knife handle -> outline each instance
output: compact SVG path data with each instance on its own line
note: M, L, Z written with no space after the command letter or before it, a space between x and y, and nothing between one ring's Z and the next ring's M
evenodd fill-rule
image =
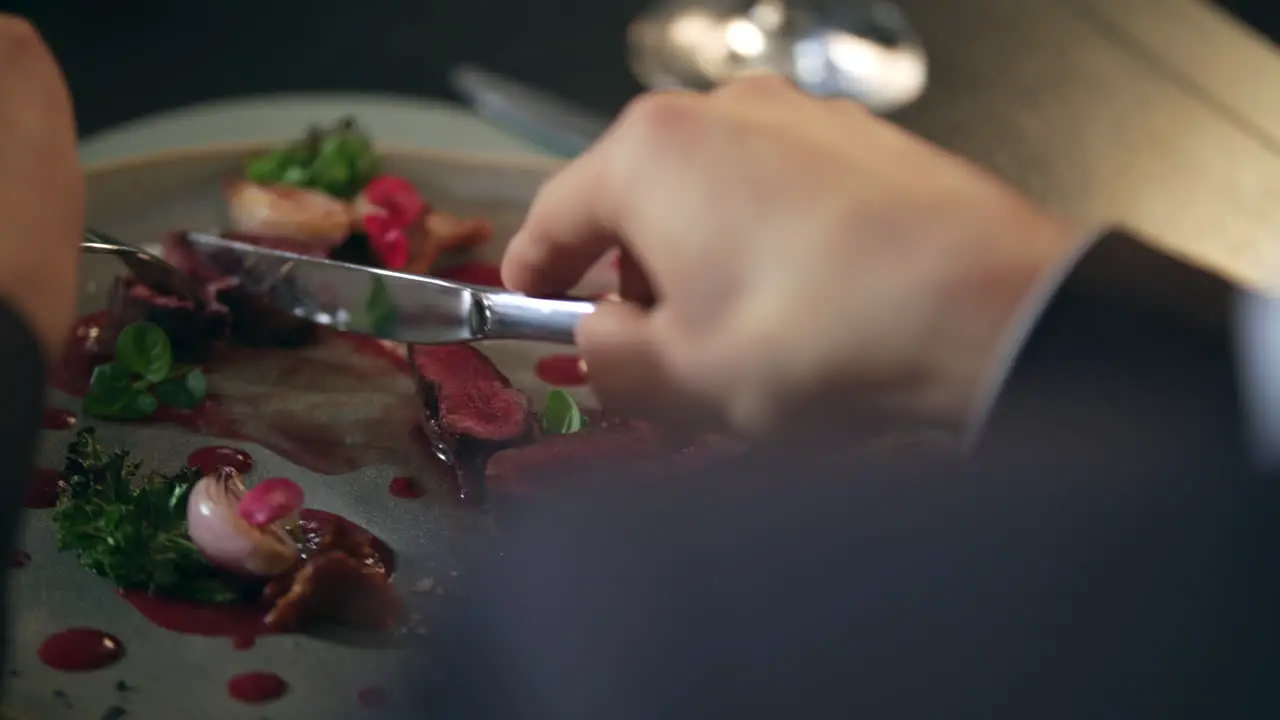
M482 310L483 322L482 338L489 339L534 340L571 345L575 344L574 331L581 318L594 311L596 303L590 301L536 298L516 293L483 293L479 298Z

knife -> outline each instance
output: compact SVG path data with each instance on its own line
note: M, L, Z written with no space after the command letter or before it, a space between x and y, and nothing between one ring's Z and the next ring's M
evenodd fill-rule
M240 288L284 312L338 329L411 344L444 344L493 339L535 340L573 345L577 322L596 306L589 301L533 298L517 293L295 254L201 233L185 233L187 244L207 266L221 275L238 277Z
M449 78L456 91L469 102L475 111L488 121L555 154L565 157L572 157L582 153L607 129L609 121L589 111L512 79L501 76L472 65L461 65L450 72Z

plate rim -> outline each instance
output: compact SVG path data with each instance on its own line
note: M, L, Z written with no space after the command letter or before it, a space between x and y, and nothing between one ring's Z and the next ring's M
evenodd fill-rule
M530 153L455 151L400 144L381 145L375 142L375 151L380 155L391 155L429 162L449 162L485 166L497 170L506 168L519 171L552 173L568 162L558 157ZM281 140L256 140L206 144L189 147L164 149L85 164L83 170L85 177L143 166L154 163L167 163L191 157L204 157L262 152L281 147Z

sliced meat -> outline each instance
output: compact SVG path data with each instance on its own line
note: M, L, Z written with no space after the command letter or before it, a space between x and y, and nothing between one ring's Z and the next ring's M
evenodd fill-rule
M668 471L682 471L695 468L715 458L725 457L741 451L742 446L729 439L713 436L700 437L691 443L677 438L650 425L616 418L607 418L592 428L579 433L548 436L534 444L503 450L490 457L485 469L485 494L488 499L523 496L554 486L565 476L571 475L575 478L606 477L613 468L651 464Z
M310 343L315 337L317 329L314 324L285 311L242 289L237 278L225 276L208 265L186 240L184 232L173 232L166 236L162 244L164 258L205 289L209 302L224 305L230 315L230 339L239 344L252 347L294 347Z
M109 348L121 329L132 323L146 321L153 322L164 330L171 343L175 360L184 363L200 363L207 359L215 345L228 337L231 317L228 308L215 301L188 300L155 290L131 278L120 278L114 285L111 298L111 321L105 329L104 343Z
M536 416L528 396L513 386L486 355L471 346L470 345L410 346L410 356L423 409L423 428L431 439L451 449L460 463L482 462L493 452L531 439L536 431Z
M610 468L668 455L675 450L666 436L650 427L642 425L621 425L612 428L591 430L572 434L546 436L537 443L503 450L493 455L486 464L484 478L486 497L524 495L556 482L560 477L570 473L608 472Z

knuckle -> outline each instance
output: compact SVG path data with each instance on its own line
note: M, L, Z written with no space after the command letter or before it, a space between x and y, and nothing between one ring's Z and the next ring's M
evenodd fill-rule
M769 72L755 72L748 74L742 75L716 89L713 94L723 96L762 97L789 94L797 92L795 85L788 79L780 74Z
M637 97L628 104L621 115L620 126L623 132L642 141L651 140L661 140L684 130L697 121L698 109L689 94L677 92L651 92Z

